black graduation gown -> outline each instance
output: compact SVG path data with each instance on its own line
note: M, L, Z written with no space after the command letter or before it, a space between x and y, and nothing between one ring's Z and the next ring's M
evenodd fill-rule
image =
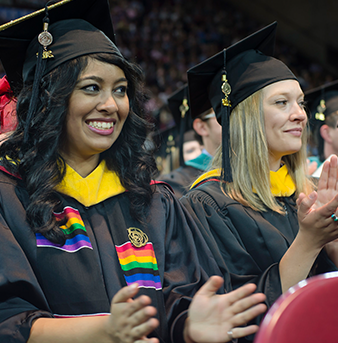
M178 168L167 174L159 176L157 179L164 182L168 183L172 188L176 197L179 199L185 194L186 194L189 189L195 180L204 172L202 169L198 169L191 166L182 166Z
M25 219L25 209L29 201L27 193L21 181L0 171L0 342L13 343L26 342L29 336L32 320L41 317L68 317L90 315L100 315L109 313L111 300L118 290L136 280L140 285L139 295L144 294L148 295L157 309L160 326L152 335L159 337L161 342L180 342L179 328L183 323L191 297L210 275L220 273L212 256L191 218L166 186L157 184L146 225L142 228L139 223L131 219L127 192L117 195L90 207L85 207L74 198L60 194L60 210L56 215L61 217L67 214L67 220L75 222L73 230L67 231L67 244L62 247L54 246L42 236L32 232ZM148 236L149 241L146 247L138 248L129 243L127 228L140 228ZM123 262L136 255L152 257L149 263L142 264L142 258L130 263ZM204 251L198 257L197 251ZM229 287L229 278L225 284Z
M225 272L230 271L232 278L232 287L236 288L250 281L257 284L257 292L263 292L267 297L267 304L269 308L282 293L279 272L279 262L286 251L290 246L298 231L298 225L296 205L294 197L277 198L286 209L286 214L282 215L270 210L266 212L257 212L224 195L221 190L219 181L213 178L192 189L180 200L194 219L207 242L220 268ZM338 269L322 250L313 266L309 276ZM256 317L256 323L260 322L263 316Z

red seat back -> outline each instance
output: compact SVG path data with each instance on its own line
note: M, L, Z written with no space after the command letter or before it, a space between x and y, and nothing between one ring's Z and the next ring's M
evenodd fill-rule
M254 343L333 343L338 343L338 272L332 272L313 277L303 281L291 288L284 294L280 296L267 313L261 324L260 328L255 338Z

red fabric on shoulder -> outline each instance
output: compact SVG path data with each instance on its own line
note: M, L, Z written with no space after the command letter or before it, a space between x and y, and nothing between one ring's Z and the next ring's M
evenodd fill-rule
M0 81L0 133L4 133L12 131L16 128L17 124L16 107L17 100L14 96L9 84L6 75Z
M174 191L171 186L167 183L163 181L151 180L150 185L162 184L166 186L174 193Z
M10 172L4 167L0 165L0 170L16 178L21 179L23 178L18 174L14 174Z

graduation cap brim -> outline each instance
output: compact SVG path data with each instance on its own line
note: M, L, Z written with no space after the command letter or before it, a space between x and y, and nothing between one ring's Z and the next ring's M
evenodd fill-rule
M195 118L200 114L212 107L208 94L208 88L216 73L229 61L243 52L253 49L254 50L258 50L268 56L272 56L274 52L274 46L277 26L277 22L273 22L273 23L230 46L192 68L188 70L188 80L190 99L190 108L192 118Z
M13 91L18 92L22 86L22 71L27 49L33 38L41 32L43 28L43 19L45 15L45 10L41 9L23 17L0 26L0 58ZM111 41L115 42L113 26L111 20L108 0L66 0L57 2L48 7L49 11L49 15L50 25L57 21L69 19L82 19L88 22L98 29L102 31Z
M314 116L316 111L317 107L322 99L326 101L326 108L325 115L328 115L338 110L338 80L331 82L326 84L312 89L305 92L305 99L310 116L312 120L315 120Z

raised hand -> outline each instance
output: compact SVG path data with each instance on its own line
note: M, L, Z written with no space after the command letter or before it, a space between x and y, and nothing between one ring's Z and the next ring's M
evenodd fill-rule
M337 156L333 155L330 160L330 162L325 162L321 176L318 185L318 198L314 205L314 209L318 206L322 206L326 203L330 202L338 193L338 165ZM329 242L325 246L326 252L334 263L338 266L338 238ZM336 220L338 222L337 218L338 216L337 209L334 209L331 214L332 220Z
M301 194L297 200L298 208L299 232L298 236L302 237L303 241L308 247L310 249L318 250L322 249L324 245L338 238L338 222L333 220L332 215L336 212L338 205L338 193L327 203L318 208L318 194L314 191L308 196Z
M313 192L307 196L302 193L297 200L298 210L299 230L305 244L316 249L320 249L326 244L338 238L338 222L335 222L331 215L337 212L338 204L338 163L337 156L333 155L329 161L324 162L322 173L319 180L317 192Z
M319 179L317 191L318 194L317 199L314 205L314 209L320 207L326 204L334 198L334 196L338 194L338 162L337 156L333 155L329 161L324 161L323 167L321 175Z
M158 319L152 318L156 313L156 309L150 305L151 301L149 297L145 296L140 296L134 300L132 299L138 292L138 284L131 284L133 285L121 289L113 298L111 308L111 315L107 323L106 330L112 338L112 343L129 343L140 342L157 343L159 342L157 338L147 338L146 336L152 332L159 324Z
M226 294L221 295L217 295L216 292L221 286L223 282L222 278L218 276L212 276L201 288L196 294L193 299L189 309L189 316L186 323L185 332L185 339L187 343L196 342L200 343L205 342L227 342L232 340L232 338L238 338L255 333L258 329L258 325L253 325L241 327L258 315L266 311L266 305L261 303L265 300L265 295L260 293L252 294L257 287L253 284L248 284L236 290Z

